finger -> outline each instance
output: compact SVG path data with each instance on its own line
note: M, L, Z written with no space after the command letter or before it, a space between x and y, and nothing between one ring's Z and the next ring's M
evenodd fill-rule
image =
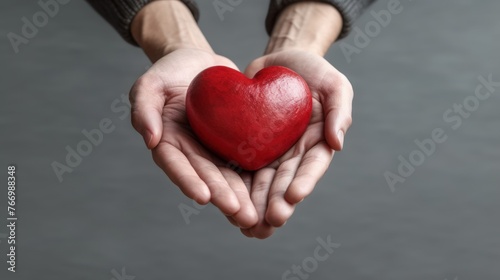
M162 135L162 112L165 102L165 97L160 80L151 75L145 74L136 81L130 92L129 97L131 104L131 118L133 126L142 136L148 149L152 149L157 146Z
M257 212L258 216L258 220L257 224L253 227L249 229L251 235L257 238L262 239L266 238L272 235L275 229L265 220L265 214L267 209L268 201L268 196L270 187L275 174L275 170L271 168L265 168L256 172L252 181L251 198Z
M251 238L255 238L254 237L249 229L240 229L241 233L247 237Z
M239 228L239 226L233 218L229 216L225 216L230 223L234 226Z
M327 170L335 152L324 142L320 142L306 153L303 158L292 182L291 183L284 196L285 200L289 203L293 205L300 202L312 192L317 183Z
M230 187L235 194L238 200L240 207L239 211L231 217L236 223L240 228L249 228L253 226L257 223L258 219L257 213L253 204L250 198L249 192L245 184L240 176L236 173L228 169L222 168L221 172Z
M174 184L178 186L183 193L188 197L203 205L209 203L211 196L210 191L208 187L202 179L198 175L184 154L172 145L168 144L160 144L153 151L153 158L156 164L164 171Z
M226 215L231 216L235 215L240 209L240 205L237 197L220 171L211 161L201 156L194 152L188 151L183 151L192 166L198 175L205 183L210 191L211 197L210 201Z
M352 110L353 90L350 83L345 76L333 70L326 75L321 82L320 95L321 102L323 105L323 109L325 116L325 137L330 147L335 150L340 151L343 147L345 134L352 123ZM335 77L339 77L336 80Z
M268 205L265 217L266 221L271 225L275 227L280 227L285 224L288 219L290 218L294 211L294 206L289 203L285 200L284 196L291 183L294 178L301 161L301 156L299 155L280 164L275 174L268 196Z
M252 184L252 178L253 174L249 172L241 172L239 173L238 173L241 177L249 193L250 193Z

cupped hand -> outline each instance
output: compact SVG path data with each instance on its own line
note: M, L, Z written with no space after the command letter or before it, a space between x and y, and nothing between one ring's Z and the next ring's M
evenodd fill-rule
M328 168L334 154L334 150L339 151L343 146L344 136L352 122L351 114L353 93L352 86L346 77L332 66L328 61L318 55L299 50L288 50L267 55L257 59L248 66L245 73L248 77L252 77L262 68L270 66L282 66L290 68L303 77L309 86L313 97L313 110L310 122L304 134L293 147L286 153L273 163L266 167L253 173L251 180L250 196L258 215L258 222L253 228L241 229L243 234L249 237L266 238L272 235L276 227L283 226L293 213L296 205L312 192L316 184Z
M230 67L236 69L237 67L228 59L208 51L193 49L180 49L170 53L156 62L146 73L137 80L130 92L130 98L132 106L132 123L134 127L143 137L148 148L152 150L153 158L155 162L181 190L185 195L201 204L212 203L222 211L230 220L234 224L242 228L248 228L254 226L257 221L257 213L249 195L250 175L246 173L239 174L227 167L225 163L208 151L197 141L190 128L185 113L185 100L187 88L196 75L208 67L219 65Z

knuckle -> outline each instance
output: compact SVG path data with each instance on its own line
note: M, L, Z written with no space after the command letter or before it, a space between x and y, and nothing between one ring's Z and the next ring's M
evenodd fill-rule
M352 115L350 114L346 116L345 121L346 128L348 128L352 125L353 121Z
M347 77L343 74L339 72L338 75L338 86L344 89L344 93L351 94L352 96L353 92L353 88L352 85Z

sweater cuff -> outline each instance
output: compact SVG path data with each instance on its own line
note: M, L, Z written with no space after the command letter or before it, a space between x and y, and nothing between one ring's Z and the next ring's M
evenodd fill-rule
M149 4L153 0L86 0L108 23L112 25L124 40L136 46L137 45L131 33L131 24L135 16L145 5ZM194 0L181 0L189 9L197 22L199 18L199 10Z
M280 13L288 6L295 3L302 2L317 2L329 4L333 5L340 13L343 19L343 23L342 30L337 40L341 39L346 36L347 36L351 29L354 22L362 13L364 9L375 0L304 0L271 0L270 5L266 19L266 30L270 36L274 27L276 21Z

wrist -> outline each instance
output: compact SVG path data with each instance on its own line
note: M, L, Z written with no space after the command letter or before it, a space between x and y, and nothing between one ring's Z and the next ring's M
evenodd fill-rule
M327 51L331 45L338 37L342 29L342 16L332 5L318 2L300 2L289 6L282 11L277 20L274 27L266 50L266 54L292 49L310 52L323 56Z
M199 28L191 12L184 3L177 0L172 0L168 1L153 1L142 8L132 21L131 26L131 32L134 39L137 43L144 51L151 61L155 62L162 57L178 49L185 48L201 49L206 51L213 52L209 44Z

